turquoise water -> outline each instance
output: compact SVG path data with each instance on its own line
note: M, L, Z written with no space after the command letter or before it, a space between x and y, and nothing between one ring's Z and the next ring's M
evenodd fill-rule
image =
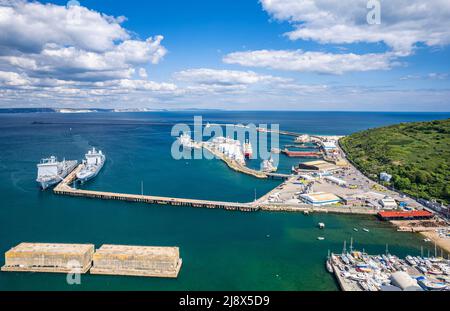
M234 172L218 160L174 161L169 153L173 140L169 135L173 124L180 122L192 123L194 113L184 112L164 113L63 115L59 114L32 114L0 115L0 193L2 198L0 224L0 253L21 242L45 242L143 245L179 246L184 263L179 278L175 280L83 275L81 286L68 286L63 275L39 274L0 273L0 290L338 290L335 281L324 269L324 260L328 249L340 252L344 240L354 237L356 247L375 253L384 252L387 242L391 252L398 255L419 254L422 240L419 236L406 233L397 233L393 228L370 217L330 215L307 215L284 213L243 213L187 208L152 206L119 202L60 197L38 190L35 182L36 164L41 158L52 154L69 159L81 159L88 147L97 146L107 154L108 160L103 171L87 188L132 193L140 193L143 180L145 194L245 202L253 200L255 189L259 197L279 184L275 181L260 180ZM225 123L279 123L282 129L300 132L343 135L366 128L401 122L447 118L448 114L372 113L202 112L205 121ZM282 158L281 168L286 171L298 160ZM327 228L324 232L316 229L317 222L326 222ZM353 232L354 227L371 229L371 233ZM320 235L326 236L326 241L320 242L316 239ZM290 142L290 138L283 138L282 144Z

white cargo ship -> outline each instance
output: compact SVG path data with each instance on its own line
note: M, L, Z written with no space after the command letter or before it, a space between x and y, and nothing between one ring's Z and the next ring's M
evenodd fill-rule
M105 155L100 150L98 151L94 148L88 152L85 156L86 159L83 162L84 166L77 174L77 178L82 184L96 177L103 167L106 160Z
M275 172L279 169L274 165L274 161L271 157L269 160L264 160L261 165L261 168L263 172L270 173Z
M244 148L244 154L245 158L249 159L253 157L253 151L252 144L247 140L245 144L244 145L243 150Z
M42 160L40 164L37 165L38 171L37 182L43 190L45 190L54 185L60 182L70 173L77 167L78 161L65 161L59 162L55 156Z

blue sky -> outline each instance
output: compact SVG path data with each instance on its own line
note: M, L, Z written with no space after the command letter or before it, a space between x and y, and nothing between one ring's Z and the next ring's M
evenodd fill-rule
M16 0L0 1L0 32L5 34L0 37L0 107L96 107L181 109L188 107L202 108L287 110L450 111L450 5L448 1L432 0L420 6L420 0L403 0L381 1L381 25L369 25L366 20L367 0L330 1L294 0L265 0L129 1L79 1L81 6L67 6L67 1L49 1L33 2Z

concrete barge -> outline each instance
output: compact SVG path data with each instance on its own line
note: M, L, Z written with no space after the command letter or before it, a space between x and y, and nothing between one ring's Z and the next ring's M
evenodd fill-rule
M11 272L34 272L57 273L68 273L75 272L83 274L90 270L95 246L91 244L50 244L28 243L22 243L11 249L5 253L5 264L0 271Z
M177 278L182 265L182 260L180 257L178 247L153 247L131 246L104 245L94 253L93 262L93 266L90 272L91 274L110 275L137 276L167 278Z

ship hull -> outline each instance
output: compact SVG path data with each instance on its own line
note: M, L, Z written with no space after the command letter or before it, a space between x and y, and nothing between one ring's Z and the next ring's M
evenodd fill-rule
M41 189L45 191L46 190L57 184L58 184L59 180L60 181L62 180L58 178L59 179L55 179L47 181L37 181L38 184Z
M78 162L76 161L71 161L71 164L59 175L54 177L54 178L42 180L38 179L36 181L41 189L45 191L46 190L58 184L74 170L78 164Z
M78 181L82 184L84 184L90 181L96 177L102 169L104 165L104 161L101 165L99 165L97 169L93 172L92 173L82 177L78 177Z

